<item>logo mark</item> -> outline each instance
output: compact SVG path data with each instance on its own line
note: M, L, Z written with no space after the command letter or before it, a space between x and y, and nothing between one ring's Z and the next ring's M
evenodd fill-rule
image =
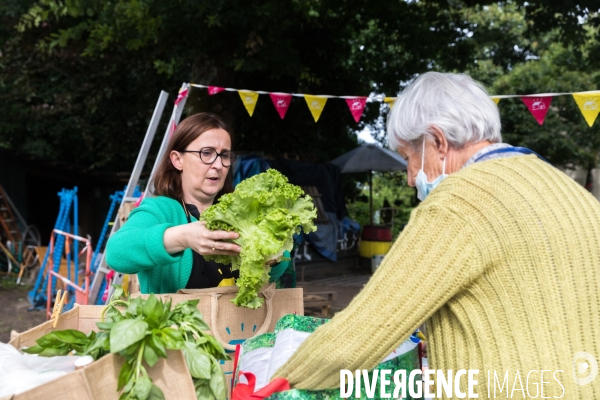
M544 102L540 100L533 102L532 106L532 110L545 110L546 108L546 106Z
M360 110L362 109L362 105L360 101L356 100L352 103L351 109L354 110Z
M582 351L574 354L572 360L572 375L574 383L578 385L586 385L592 382L596 377L598 373L598 364L596 359L590 354L586 352Z
M588 99L584 104L583 108L585 109L583 110L598 110L598 105L594 99Z

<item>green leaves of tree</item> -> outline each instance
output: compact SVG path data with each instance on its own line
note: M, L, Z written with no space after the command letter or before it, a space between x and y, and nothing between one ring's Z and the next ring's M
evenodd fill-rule
M278 0L255 2L192 0L175 1L147 0L43 0L4 2L0 5L0 40L3 44L0 60L0 146L111 171L129 170L135 161L160 87L174 94L183 80L212 85L288 92L368 95L370 90L393 96L410 78L429 69L466 71L476 64L486 63L496 76L506 71L497 65L513 65L529 56L538 38L557 28L566 41L575 43L586 38L586 25L598 26L597 0L442 1L298 0L283 8ZM378 120L379 103L369 103L358 128L343 101L330 101L318 124L314 123L302 99L294 99L285 120L280 120L269 101L260 101L251 120L235 92L208 96L205 90L191 89L185 113L208 111L223 115L234 127L237 149L275 154L293 151L309 155L317 161L328 161L356 146L354 131Z

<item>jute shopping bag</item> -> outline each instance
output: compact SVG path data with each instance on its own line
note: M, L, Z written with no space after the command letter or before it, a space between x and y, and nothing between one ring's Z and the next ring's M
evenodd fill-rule
M252 309L235 306L231 301L236 295L238 291L237 286L231 286L202 289L183 289L174 294L164 294L157 296L163 299L172 299L173 304L188 300L199 300L198 308L211 329L211 333L221 342L229 354L233 357L236 345L241 343L250 338L268 332L273 332L275 325L279 319L288 314L304 315L303 288L283 289L275 289L274 283L262 288L259 294L264 300L263 306L258 309ZM220 361L230 389L233 372L233 361ZM146 298L149 295L141 295Z
M72 400L117 400L119 396L117 391L118 377L123 360L119 355L111 354L105 356L82 369L75 371L57 379L9 398L13 400L36 400L41 399ZM151 368L147 368L148 373L156 385L162 389L166 399L195 399L194 385L182 352L178 351L168 351L168 359L161 359ZM87 334L92 330L97 331L96 322L100 321L103 306L82 306L75 304L74 308L60 316L55 327L53 327L54 321L47 321L25 332L13 336L9 343L17 349L34 345L36 340L51 331L69 329L75 329Z
M9 398L11 400L116 400L120 397L117 391L118 377L124 359L117 355L110 354L82 369L75 371L64 376ZM153 367L148 369L148 374L155 384L162 389L166 399L178 400L183 399L195 399L195 390L185 359L181 351L167 351L167 359L160 359Z
M81 306L76 303L72 309L60 315L55 327L53 327L54 321L47 321L33 328L21 333L14 335L8 343L18 349L22 347L29 347L35 345L35 341L46 334L56 330L75 329L87 334L92 331L98 331L96 324L100 319L103 306Z
M163 299L172 299L173 304L189 300L199 300L198 308L211 329L211 333L222 343L226 350L235 351L235 346L247 339L268 332L272 332L277 321L285 315L290 314L304 315L303 288L285 289L275 289L274 284L263 287L258 296L264 299L263 307L256 309L252 309L235 306L231 301L236 295L238 291L237 286L218 287L205 289L183 289L174 294L163 294L156 296ZM147 298L148 294L140 296Z

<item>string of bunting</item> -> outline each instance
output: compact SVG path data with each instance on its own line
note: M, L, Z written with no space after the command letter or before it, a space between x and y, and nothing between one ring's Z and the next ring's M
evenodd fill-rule
M362 115L367 102L382 101L392 106L397 97L387 97L383 95L354 96L313 95L305 94L242 90L240 89L201 85L192 83L190 86L207 89L210 96L215 95L224 91L237 92L250 116L253 115L260 94L268 94L276 110L283 120L291 103L292 97L303 97L316 123L321 115L328 99L333 98L339 98L345 100L354 119L358 123ZM600 90L571 93L546 93L526 95L499 95L489 96L497 105L503 98L520 98L537 122L542 125L549 109L553 98L557 96L572 95L590 128L594 123L600 111Z

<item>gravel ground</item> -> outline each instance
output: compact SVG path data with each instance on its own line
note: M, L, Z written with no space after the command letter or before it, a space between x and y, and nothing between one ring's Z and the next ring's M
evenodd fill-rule
M13 329L18 332L22 332L38 325L45 321L45 311L28 311L30 305L27 299L27 292L31 290L31 286L17 286L12 279L8 279L0 278L0 303L1 307L0 318L0 342L7 343L10 339L10 333Z
M0 342L7 343L10 339L10 335L11 331L22 332L38 325L46 320L44 311L28 311L30 305L27 299L27 293L31 290L31 286L26 286L16 285L13 279L8 279L0 278L0 303L1 307L0 320ZM370 276L363 275L356 276L320 279L315 281L299 282L298 287L304 288L304 293L318 292L322 293L331 292L336 292L336 299L331 305L332 314L345 308L362 288Z

